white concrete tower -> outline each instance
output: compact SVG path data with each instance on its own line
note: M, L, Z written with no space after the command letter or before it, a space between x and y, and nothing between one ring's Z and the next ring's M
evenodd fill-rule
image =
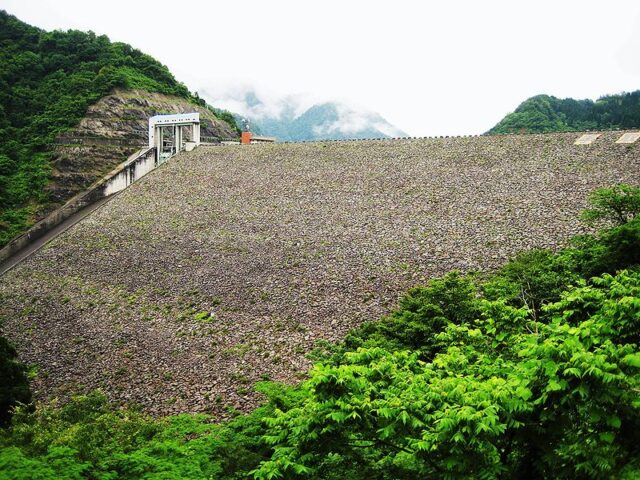
M156 147L156 162L160 161L160 154L162 150L162 145L163 138L162 129L166 127L173 127L174 139L174 145L172 154L178 153L183 147L183 143L182 126L191 126L191 140L196 146L200 144L200 120L198 111L192 113L165 115L157 115L149 118L149 147Z

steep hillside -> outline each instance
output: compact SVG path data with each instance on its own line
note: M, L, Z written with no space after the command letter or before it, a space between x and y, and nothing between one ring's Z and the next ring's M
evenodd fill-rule
M60 31L46 32L28 25L0 10L0 92L0 246L23 231L52 207L47 188L52 170L52 147L58 135L76 126L90 106L116 88L140 89L180 97L185 101L204 106L204 101L191 94L185 86L175 80L167 68L151 57L123 43L111 43L107 37L78 31ZM114 157L126 152L113 150Z
M291 382L303 375L308 364L304 355L318 339L337 340L352 328L386 313L406 289L455 268L465 270L494 269L515 253L531 247L557 247L583 229L576 216L587 204L587 195L598 187L620 182L640 184L640 144L614 144L619 134L609 131L590 145L573 145L578 134L517 135L456 138L205 147L179 155L107 203L0 279L0 315L5 319L0 332L15 342L22 360L39 372L32 385L38 399L101 388L113 399L138 402L152 414L187 411L212 411L224 417L231 408L247 411L258 401L250 386L259 379L270 378Z
M139 90L117 89L89 107L85 115L76 127L58 136L53 151L51 181L47 188L52 207L61 203L87 187L148 142L148 120L150 116L169 113L181 113L197 111L201 114L201 138L235 138L238 132L227 123L221 120L208 108L196 105L184 98Z
M509 114L487 133L493 134L516 133L534 133L572 131L616 129L628 129L640 127L640 90L629 93L603 96L596 101L588 100L575 100L570 98L562 99L546 95L539 95L528 99L518 106L515 112Z

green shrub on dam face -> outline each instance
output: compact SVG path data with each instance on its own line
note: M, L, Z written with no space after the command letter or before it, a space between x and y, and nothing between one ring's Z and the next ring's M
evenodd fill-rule
M581 216L583 220L593 223L600 221L609 221L615 224L622 225L640 215L640 188L624 184L619 184L612 187L598 189L593 192L590 197L592 208L586 209Z

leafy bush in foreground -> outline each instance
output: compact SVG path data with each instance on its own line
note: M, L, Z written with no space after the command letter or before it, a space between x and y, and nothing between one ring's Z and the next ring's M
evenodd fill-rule
M99 479L195 479L214 478L241 479L262 460L269 457L270 449L260 440L263 433L262 418L273 415L276 408L287 409L298 401L300 394L289 387L264 382L257 387L269 400L266 405L245 416L241 416L222 424L212 424L205 415L181 415L155 420L134 410L114 408L101 393L75 397L66 405L39 405L35 412L18 407L11 428L0 434L0 480L43 478L70 479L82 478Z
M12 409L20 403L28 405L31 401L31 395L25 366L18 362L16 358L16 351L6 338L0 336L0 384L2 387L0 390L0 427L6 427L9 423L11 416Z
M213 424L204 416L183 415L154 420L132 410L113 409L100 394L76 398L63 407L40 405L33 413L19 407L11 427L0 433L0 478L180 479L184 478L255 479L342 479L489 478L598 478L631 479L640 477L640 266L640 217L595 235L577 238L572 246L555 254L547 250L524 253L485 279L454 272L408 292L391 315L356 329L341 343L315 352L316 362L306 381L296 388L267 383L258 386L268 399L261 408L222 424Z
M526 307L517 308L506 305L503 300L478 299L478 318L464 324L448 323L436 337L444 347L429 361L421 361L419 352L375 347L348 351L326 363L317 364L302 387L304 401L298 406L267 419L268 429L265 440L274 447L274 454L255 471L257 478L285 477L333 478L333 472L350 472L348 478L368 479L457 478L549 478L604 477L623 470L630 458L637 457L640 438L640 354L636 348L640 327L640 272L621 271L617 276L605 275L562 293L560 301L545 306L537 322Z

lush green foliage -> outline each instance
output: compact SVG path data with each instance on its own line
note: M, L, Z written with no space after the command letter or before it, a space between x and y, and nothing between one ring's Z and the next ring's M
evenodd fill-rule
M236 116L232 113L226 110L212 107L207 104L206 103L206 107L210 110L220 119L224 121L234 128L239 137L242 131L241 129L240 129L236 120Z
M105 479L193 479L216 478L241 479L263 459L269 456L269 447L260 439L264 432L261 418L272 416L277 408L286 410L299 401L300 393L290 388L265 382L256 387L270 399L266 405L255 410L252 414L238 417L223 424L211 424L205 416L183 415L154 420L132 409L115 410L100 393L77 397L64 406L40 406L34 413L19 407L13 419L13 427L0 436L0 480L41 478L74 479L78 478Z
M543 95L534 96L526 100L516 108L515 112L509 114L490 130L491 134L576 131L619 128L628 129L640 127L640 90L629 93L604 96L595 101L589 100L559 99L553 96Z
M204 101L191 94L184 85L176 81L167 68L151 57L123 43L111 43L107 37L73 30L46 32L30 26L0 10L0 128L0 246L29 226L38 210L47 205L46 187L50 172L50 155L46 152L57 134L75 126L85 113L87 107L116 87L137 88L183 97L202 105Z
M436 333L437 352L421 353L404 349L368 347L346 352L312 369L310 380L302 386L305 392L303 404L266 420L270 430L264 439L274 446L274 454L255 471L257 478L309 476L313 478L331 478L331 472L349 472L348 478L516 478L551 478L602 477L620 472L637 452L640 400L636 392L640 384L640 354L637 350L637 339L640 332L640 273L624 271L615 276L605 275L563 292L559 301L544 306L537 320L529 309L509 306L502 300L476 299L478 315L474 321L447 324ZM431 361L421 361L422 356L432 357Z
M183 415L154 421L132 410L115 410L99 395L77 398L63 407L39 406L34 413L19 408L11 427L0 434L0 478L168 479L173 478L265 479L282 478L344 479L487 478L637 478L640 474L640 257L640 217L595 235L576 238L574 245L555 254L545 250L524 253L490 276L467 276L454 272L408 292L391 315L355 330L340 345L325 345L315 353L316 362L306 381L296 388L267 383L257 386L268 397L265 405L250 414L214 426L204 417Z
M585 221L592 222L603 220L609 220L621 225L626 223L640 214L640 188L631 186L624 184L620 184L612 187L596 189L592 194L590 199L593 207L583 211L582 217Z
M26 370L24 366L16 360L16 350L4 337L0 337L0 384L2 387L0 390L0 427L6 427L10 421L12 409L20 403L28 405L31 401L31 395Z

